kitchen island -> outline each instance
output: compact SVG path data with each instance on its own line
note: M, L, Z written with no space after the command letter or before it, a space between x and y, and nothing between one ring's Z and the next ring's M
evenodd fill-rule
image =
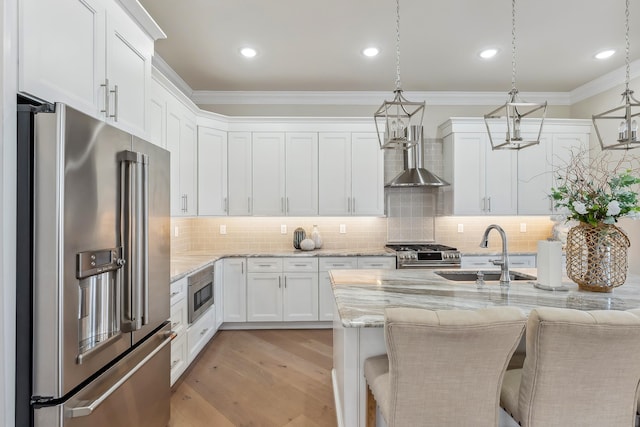
M487 282L481 287L472 282L458 282L445 279L436 274L436 270L335 270L331 271L331 281L335 299L333 327L334 331L334 366L332 377L339 426L364 426L366 421L366 386L363 373L363 363L366 358L386 352L383 328L385 307L395 306L431 309L475 309L499 306L518 306L527 314L534 308L540 306L570 308L582 310L625 310L640 307L640 275L629 275L625 284L610 293L596 293L579 290L576 284L565 278L563 285L567 290L546 291L534 287L532 280L513 281L508 289L501 288L497 282ZM536 269L519 269L515 271L536 277Z

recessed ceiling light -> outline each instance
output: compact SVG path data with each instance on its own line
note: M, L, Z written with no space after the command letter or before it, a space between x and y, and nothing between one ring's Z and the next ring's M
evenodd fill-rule
M254 49L249 47L245 47L240 50L240 52L244 57L251 58L255 57L257 55L257 51Z
M484 50L479 53L479 56L484 59L489 59L494 57L498 53L498 49L494 48L490 48Z
M369 47L362 50L362 54L368 57L373 57L378 55L379 53L379 49L375 47Z
M614 55L615 51L616 50L605 50L598 52L595 56L596 59L606 59Z

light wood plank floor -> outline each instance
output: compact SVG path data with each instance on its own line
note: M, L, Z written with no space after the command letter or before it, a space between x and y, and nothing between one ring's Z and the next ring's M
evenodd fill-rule
M170 427L200 427L204 426L221 427L241 426L288 427L336 427L336 420L331 380L332 356L332 330L254 330L250 331L220 331L172 388Z

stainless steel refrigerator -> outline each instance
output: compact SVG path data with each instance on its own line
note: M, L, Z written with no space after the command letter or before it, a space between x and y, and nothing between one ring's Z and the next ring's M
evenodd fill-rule
M169 231L169 152L63 104L39 105L19 105L18 122L18 218L17 337L16 425L41 427L110 426L163 427L168 425L170 384L169 267L170 240Z

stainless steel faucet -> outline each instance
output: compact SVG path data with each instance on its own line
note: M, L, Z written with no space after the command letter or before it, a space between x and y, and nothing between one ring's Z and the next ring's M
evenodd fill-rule
M481 248L488 248L488 237L490 230L495 229L499 233L502 240L502 260L492 260L493 265L501 265L501 273L500 282L499 282L501 286L510 286L509 262L508 255L508 250L507 237L505 232L501 226L494 224L490 224L484 232L480 245Z

